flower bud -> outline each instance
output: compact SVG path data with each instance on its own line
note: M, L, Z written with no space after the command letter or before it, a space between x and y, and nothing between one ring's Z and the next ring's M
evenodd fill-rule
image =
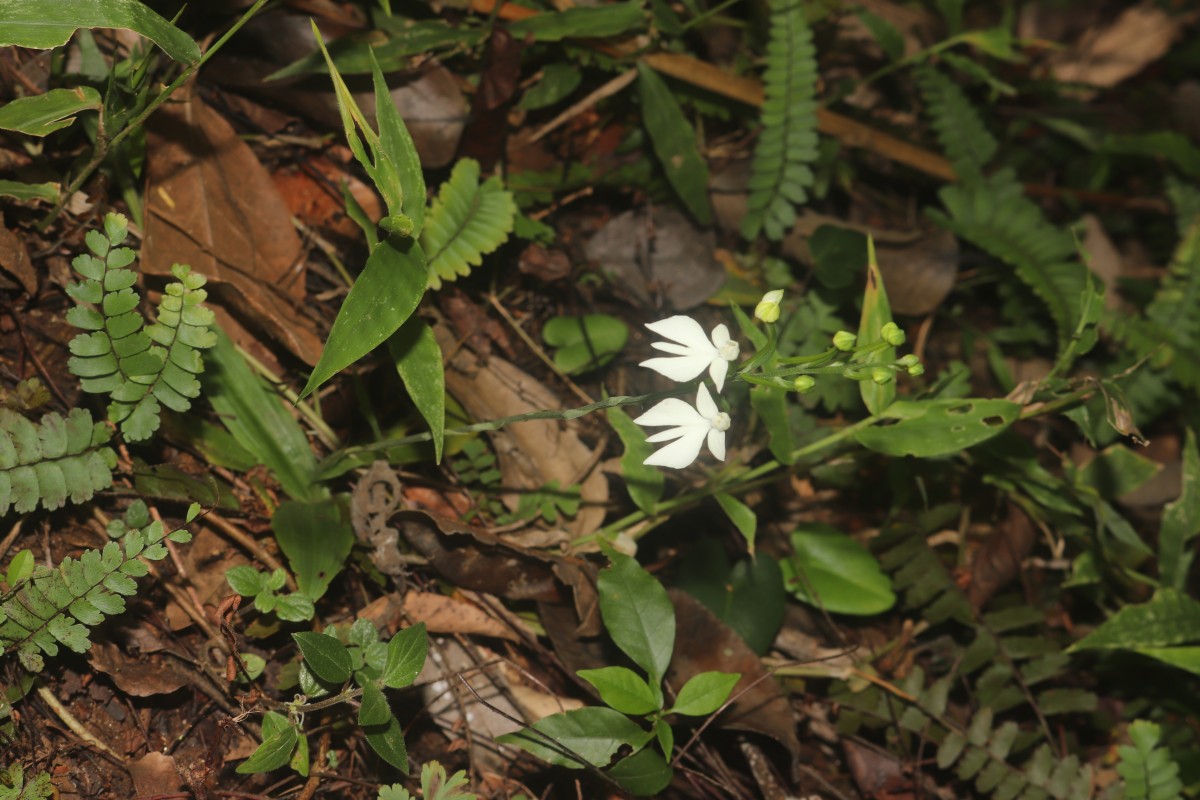
M897 365L905 368L909 368L920 363L919 358L913 354L909 354L902 357L897 361Z
M876 384L883 385L891 381L894 377L893 372L885 367L876 367L871 370L870 377Z
M754 312L755 317L765 323L774 323L780 318L780 304L783 294L783 290L774 290L765 293L761 300L757 305Z
M914 377L924 374L925 370L924 365L919 362L907 367L907 374Z
M852 333L843 330L836 333L833 338L833 343L836 348L841 351L851 351L855 346L858 338Z
M906 334L893 322L888 322L881 328L880 333L881 338L888 344L892 346L900 346L906 341Z
M808 375L798 375L793 381L793 389L798 392L802 393L806 393L810 391L814 388L816 383L815 379Z

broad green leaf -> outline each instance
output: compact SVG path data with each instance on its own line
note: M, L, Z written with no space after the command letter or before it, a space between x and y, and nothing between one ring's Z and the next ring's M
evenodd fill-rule
M607 549L612 565L600 572L598 581L601 615L608 633L620 649L648 673L651 687L660 685L673 651L675 636L675 616L673 607L663 586L631 557Z
M98 91L88 86L82 86L71 89L54 89L40 95L19 98L0 107L0 129L14 131L40 137L69 126L75 121L75 114L85 110L101 108L103 102Z
M595 7L574 7L560 12L546 12L507 24L508 30L519 40L530 34L537 41L558 41L565 38L576 37L597 38L613 36L644 27L645 16L640 2L627 2Z
M1200 603L1177 590L1164 587L1157 592L1151 600L1145 603L1123 607L1094 631L1071 647L1072 651L1100 648L1136 649L1141 648L1169 647L1200 642Z
M291 622L301 622L311 620L315 614L315 609L312 599L299 592L294 592L287 595L280 595L276 597L274 612L280 620Z
M385 725L364 727L365 738L373 750L390 765L402 772L407 772L408 766L407 752L401 723L392 715Z
M868 261L866 236L861 232L831 225L822 225L812 233L807 242L814 266L815 277L823 285L832 289L845 288L854 282L862 265Z
M653 453L654 447L647 442L645 430L638 426L624 410L618 407L610 407L606 412L607 419L625 447L620 461L621 473L627 491L637 507L648 514L653 513L653 509L662 496L664 485L663 470L645 465L644 461Z
M4 179L0 179L0 196L12 197L22 202L33 200L40 200L51 202L57 200L59 191L59 184L51 182L36 184Z
M267 387L264 381L252 372L244 359L224 333L217 329L218 337L217 345L210 351L205 373L201 375L206 395L223 423L236 441L262 463L270 467L286 492L296 500L312 500L321 497L325 490L313 482L316 464L307 436L291 414L287 411L278 395Z
M333 637L322 633L305 632L292 634L293 639L301 651L305 662L315 675L322 680L335 684L344 683L351 675L351 656L345 645Z
M555 104L569 95L579 86L582 80L582 73L575 65L565 62L553 62L543 67L541 79L526 91L518 105L525 110L534 110Z
M440 464L443 451L445 423L445 384L442 354L432 329L422 320L415 316L409 318L388 340L389 351L398 373L415 405L430 428L435 455L435 462Z
M673 777L673 770L663 757L655 750L645 749L622 760L607 771L608 776L616 781L624 788L635 796L647 797L656 796L668 787Z
M894 605L895 599L890 580L882 571L874 556L862 545L844 533L830 526L818 523L804 526L790 536L794 554L780 562L787 586L799 600L835 613L870 615L881 613Z
M373 251L346 297L336 317L321 356L301 394L302 398L319 387L335 374L365 356L399 329L416 308L424 293L428 279L423 251L415 240L390 233Z
M283 766L287 763L297 742L298 736L296 729L290 725L286 725L265 738L263 742L247 760L237 767L236 772L240 774L250 774L268 772ZM266 728L264 723L264 734Z
M1133 652L1158 660L1175 667L1200 675L1200 646L1161 647L1139 647L1131 648Z
M739 673L727 673L716 671L709 671L696 674L680 689L675 702L669 713L691 716L705 716L714 712L726 702L741 677Z
M35 560L32 551L27 548L22 550L15 555L10 562L6 574L6 581L10 590L19 582L24 580L32 574L35 564Z
M358 718L358 724L363 727L377 725L386 725L392 714L391 709L383 692L372 682L367 681L362 687L361 703Z
M873 241L868 236L867 247L868 260L866 289L864 293L863 306L857 338L859 348L881 340L880 329L893 319L883 279L876 260ZM895 400L896 391L895 378L881 385L870 379L860 381L859 386L862 399L870 414L880 414ZM887 346L863 359L864 364L895 362L896 358L895 347Z
M644 746L653 735L619 712L607 707L596 706L577 709L544 717L528 729L497 737L498 743L521 747L551 764L580 769L585 764L601 767L607 766L619 748L625 745L638 749Z
M1102 497L1109 500L1114 500L1131 491L1135 490L1163 469L1161 464L1138 454L1122 444L1116 444L1099 453L1078 471L1077 484L1093 489Z
M404 688L410 686L420 673L424 665L428 650L428 641L425 623L421 622L397 632L388 643L387 659L382 678L385 685L390 688Z
M343 36L327 45L327 52L341 75L367 74L372 71L372 54L385 74L409 69L411 55L427 55L435 51L461 45L471 47L476 46L487 32L483 27L456 28L442 19L416 20L394 17L398 24L391 28L383 24L387 18L376 17L374 29L362 33ZM267 76L268 81L310 74L325 73L328 69L323 54L318 50Z
M642 119L656 154L669 182L679 198L701 225L708 226L712 220L712 212L708 198L708 167L701 155L696 142L696 133L667 84L655 71L642 62L637 63Z
M643 678L627 668L619 666L612 666L597 669L579 670L577 675L595 687L603 701L612 708L625 714L638 715L645 715L657 710L659 706L654 693Z
M1182 459L1182 485L1179 497L1165 507L1159 533L1160 551L1159 564L1160 578L1164 586L1183 589L1195 553L1187 548L1188 542L1200 533L1200 458L1195 431L1188 429Z
M748 551L752 556L754 553L755 539L757 527L757 518L753 510L739 500L730 495L723 493L717 493L714 497L719 505L746 541Z
M313 502L287 501L280 504L270 521L277 541L289 561L300 591L314 602L322 597L332 581L341 570L355 542L355 535L349 521L349 511L338 498L329 498Z
M751 388L750 393L751 404L766 428L768 436L768 446L773 456L783 464L792 464L794 460L792 454L796 448L789 419L788 392L783 388L774 386L756 385Z
M542 337L546 344L557 349L553 357L555 365L565 373L575 375L604 366L618 354L627 342L629 334L628 328L620 319L604 314L590 314L577 317L563 316L553 317L543 326Z
M1002 432L1018 418L1022 407L1008 400L965 398L927 401L899 400L889 406L883 416L888 420L898 420L895 424L870 427L856 434L857 441L869 449L889 455L928 457L951 455L992 438Z
M248 565L238 565L226 571L226 580L234 591L244 597L252 597L264 590L265 586L266 575Z
M156 43L175 61L190 64L199 61L201 53L193 40L165 19L137 0L13 0L4 0L0 5L0 46L12 45L46 50L63 45L78 28L115 28L132 30Z
M768 651L782 624L786 605L786 594L782 572L777 561L769 555L759 553L753 558L742 558L730 569L723 545L714 537L706 537L693 545L687 552L676 577L676 585L696 598L723 622L739 634L754 651L761 655Z

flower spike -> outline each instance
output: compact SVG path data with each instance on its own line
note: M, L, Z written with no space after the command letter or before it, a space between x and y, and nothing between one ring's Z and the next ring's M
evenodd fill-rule
M647 441L653 443L672 441L667 446L655 452L645 460L644 464L681 469L688 466L694 462L706 440L709 449L718 460L725 460L725 432L730 427L731 421L727 413L719 411L705 384L700 384L695 408L679 398L666 398L633 421L639 425L669 428L647 437Z
M680 382L696 378L707 368L717 390L721 392L730 363L738 357L740 350L738 343L731 339L727 325L719 324L713 330L710 339L697 321L687 316L677 315L664 320L647 324L647 328L671 342L652 342L653 347L672 355L668 357L657 357L641 362L640 366L650 368L671 379Z

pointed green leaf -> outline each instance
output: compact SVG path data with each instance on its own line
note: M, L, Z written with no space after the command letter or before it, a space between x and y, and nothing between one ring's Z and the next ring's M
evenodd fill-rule
M625 714L640 715L648 714L660 708L654 694L644 679L625 667L614 666L597 669L578 670L578 676L591 684L599 693L602 700L610 707Z
M673 607L664 587L631 557L607 549L612 565L601 572L598 579L601 614L606 628L613 640L622 651L647 672L651 687L660 684L670 661L675 639L675 616Z
M697 673L680 689L674 704L668 713L680 714L690 716L705 716L714 712L726 702L741 677L739 673L727 673L716 671Z
M351 657L345 645L333 637L321 633L306 632L291 634L301 652L305 662L316 676L322 680L335 684L341 684L349 678L351 673Z
M137 0L73 0L69 3L58 0L5 0L0 5L0 46L11 45L41 49L63 46L78 28L114 28L131 30L155 42L175 61L191 64L199 60L201 55L194 41L168 21Z
M383 692L372 682L366 682L362 687L361 705L359 710L358 721L360 726L386 725L392 715L391 709Z
M432 329L423 320L411 316L388 340L389 351L398 372L414 404L430 428L435 454L435 463L441 463L444 443L445 415L445 384L442 353Z
M658 159L677 196L701 225L708 226L712 220L712 212L708 198L708 167L697 146L695 132L675 97L663 79L642 61L637 63L642 119Z
M422 622L397 632L388 643L387 659L382 678L385 685L390 688L404 688L410 686L419 674L424 665L428 650L428 641L425 624Z
M75 115L81 111L99 109L102 104L101 94L91 87L82 86L71 89L54 89L39 95L16 99L0 107L0 129L15 131L29 135L41 137L70 125L75 121ZM0 19L5 12L0 8Z

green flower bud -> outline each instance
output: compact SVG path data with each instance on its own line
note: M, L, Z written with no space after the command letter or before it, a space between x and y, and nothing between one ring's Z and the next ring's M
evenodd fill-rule
M906 334L893 322L888 322L881 328L880 333L881 338L891 346L901 346L906 340Z
M904 356L897 361L898 366L909 368L920 363L919 358L913 354L909 354Z
M841 351L851 351L855 346L858 338L852 333L843 330L836 333L833 338L833 343L836 348Z
M893 380L893 372L885 367L874 367L871 371L870 376L873 381L877 384L883 385Z
M761 300L757 305L754 312L754 316L758 319L768 324L776 322L780 316L780 304L783 294L783 290L775 290L765 293Z
M922 363L917 363L907 367L907 373L911 376L915 377L924 374L925 369Z
M810 391L815 387L816 383L815 379L808 375L798 375L793 381L793 389L798 392L802 393L806 393Z

